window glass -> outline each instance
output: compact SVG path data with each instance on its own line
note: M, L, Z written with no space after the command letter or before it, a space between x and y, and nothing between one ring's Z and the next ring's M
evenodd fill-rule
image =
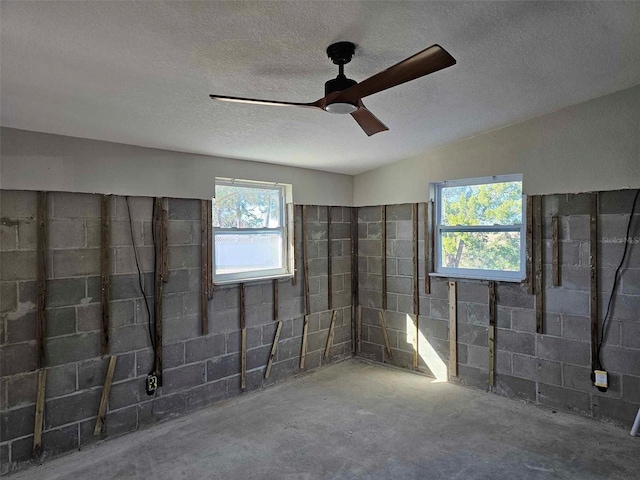
M441 189L441 199L442 225L516 225L522 223L522 186L520 181L512 181L510 182L500 182L485 184L453 186L449 187L445 186Z
M216 187L216 196L213 208L213 227L228 228L273 228L281 226L281 189L273 188L263 188L221 184Z

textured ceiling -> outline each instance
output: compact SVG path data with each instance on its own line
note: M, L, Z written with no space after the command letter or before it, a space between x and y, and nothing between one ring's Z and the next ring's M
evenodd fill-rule
M357 1L232 2L52 1L1 1L1 122L3 126L167 149L292 165L353 174L417 154L445 143L531 118L640 83L640 2L379 2ZM368 138L351 118L313 110L230 104L208 100L208 93L302 102L315 101L323 95L323 83L338 73L324 52L329 43L346 39L359 45L354 60L345 67L348 76L359 81L437 42L458 59L456 66L367 98L364 102L391 130Z

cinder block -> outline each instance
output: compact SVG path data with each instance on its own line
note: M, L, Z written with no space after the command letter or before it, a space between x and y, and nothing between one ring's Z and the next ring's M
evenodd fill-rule
M498 351L496 353L496 362L495 369L497 373L511 375L512 373L512 356L513 356L510 352Z
M116 203L116 218L119 220L129 220L129 208L130 206L131 218L134 220L144 220L151 221L152 217L154 199L150 197L138 197L132 196L128 197L128 206L127 205L127 198L122 196L115 197Z
M48 367L47 374L45 394L45 398L50 399L71 393L76 390L76 364L68 364L54 367Z
M591 393L595 387L592 385L591 376L592 372L590 367L584 367L567 364L562 364L563 374L563 384L564 386L573 390L577 390L588 393Z
M188 268L200 268L201 247L196 245L183 245L181 246L173 246L169 247L169 268L172 270Z
M566 339L540 335L537 338L537 356L543 359L578 365L589 365L590 361L590 347L589 343Z
M250 370L256 368L261 368L266 367L270 354L271 347L267 345L257 348L251 349L247 351L247 369Z
M527 293L525 285L520 283L508 283L510 284L500 283L496 291L497 296L496 299L498 305L501 306L530 309L534 307L534 303L535 297Z
M163 323L164 332L163 333L163 340L168 344L180 342L190 338L194 338L200 335L201 329L201 316L186 316L182 318L169 320Z
M83 390L104 385L109 362L109 356L104 358L94 359L79 363L77 368L78 376L78 386L79 390ZM118 355L113 380L115 382L134 377L136 373L135 370L135 353L129 353L122 355Z
M359 222L381 222L381 211L380 207L374 206L369 207L359 207L357 210L358 218Z
M380 257L382 255L381 250L381 241L379 240L360 239L358 243L358 256L376 256Z
M2 219L0 222L0 251L11 251L16 249L18 245L18 224L10 220L6 219Z
M206 363L195 363L197 364L188 365L173 369L164 370L163 375L163 392L170 393L176 392L194 386L203 384L205 380L205 373Z
M5 345L0 347L0 377L2 377L35 370L36 366L35 341L34 342L22 343Z
M35 311L28 311L26 312L18 311L11 315L7 315L5 327L6 342L10 344L34 340L35 339L36 323L36 315Z
M144 246L145 242L145 230L142 222L138 221L129 222L128 218L125 220L113 220L110 225L109 230L110 235L109 240L109 247L132 246L132 228L133 230L133 237L136 247Z
M214 404L216 402L226 398L228 392L227 389L227 380L225 379L207 383L206 384L189 389L186 393L187 411L193 411L206 406Z
M485 370L465 365L458 365L458 375L457 379L459 383L479 388L486 389L488 386L488 372Z
M77 316L77 327L79 332L102 330L102 311L101 304L89 304L87 305L81 305L77 306L75 311ZM115 325L110 322L111 328Z
M388 205L387 208L386 216L389 221L400 220L412 220L412 204L399 204L397 205Z
M137 406L127 408L116 411L109 411L105 419L102 430L101 436L94 436L93 434L95 423L93 419L81 422L80 427L80 445L85 446L110 436L114 436L133 431L137 429Z
M545 309L547 312L560 313L566 313L574 315L589 316L589 292L585 291L558 289L552 289L545 290Z
M180 293L179 294L163 295L162 308L163 319L167 320L172 319L180 318L185 315L184 300L184 294ZM199 308L198 310L194 313L199 313Z
M218 357L208 361L207 364L207 378L209 381L213 381L230 376L240 374L240 353L234 353L234 354Z
M63 279L54 279L47 282L47 307L56 307L80 304L85 297L86 293L86 278L65 278Z
M49 248L58 249L81 248L85 246L85 222L81 219L51 219L47 222L48 230L48 237L47 239Z
M457 335L458 343L462 343L477 346L484 347L488 347L488 331L486 327L463 323L459 323L457 327Z
M18 229L18 248L22 250L35 250L37 247L37 225L35 221L31 220L20 220L17 227Z
M11 376L6 379L6 383L3 388L6 388L6 406L1 409L8 409L30 405L35 403L37 388L37 372L30 372L24 374Z
M606 369L623 375L640 376L640 350L621 347L605 346L601 350L602 361Z
M48 365L57 365L74 362L96 357L100 356L100 347L101 341L99 332L92 332L76 335L50 338L45 340L45 350ZM111 348L113 349L115 345L115 341Z
M116 328L135 323L135 302L131 300L123 300L121 301L113 301L109 302L110 327Z
M472 303L488 305L488 289L487 285L479 283L463 282L458 282L456 294L458 302L470 302ZM499 288L502 287L502 283ZM504 302L503 305L507 305Z
M200 220L200 203L198 200L190 199L182 199L170 198L168 204L168 215L170 220Z
M116 254L112 257L112 263L113 273L120 274L137 274L139 265L141 272L152 272L155 267L155 254L154 247L150 246L136 246L135 252L132 246L112 248L112 252ZM136 261L136 254L137 256L137 264Z
M34 279L36 275L36 252L32 251L5 251L0 253L0 280L4 281L27 280Z
M362 349L360 355L362 357L381 362L383 361L383 346L362 341Z
M46 329L46 337L52 337L74 333L76 329L76 312L74 307L65 307L61 308L46 309L46 321L45 325Z
M100 195L79 193L53 192L49 197L53 204L53 218L100 218L101 209L100 204Z
M564 409L590 414L591 410L591 404L589 394L572 390L565 388L538 383L538 400L541 404L560 409Z
M33 191L5 190L0 190L0 217L13 219L26 218L26 219L35 218L36 214L37 193Z
M437 298L432 298L431 303L431 317L437 319L449 319L449 304L448 300L441 299Z
M589 217L587 210L584 215L576 215L565 217L568 224L571 241L582 241L589 240L590 236Z
M132 380L113 384L111 388L109 399L109 409L110 411L137 404L149 398L146 393L145 386L145 378L137 378ZM149 372L145 371L145 375Z
M488 371L489 365L489 352L488 348L472 345L468 345L468 366L480 368Z
M93 276L86 277L87 287L87 297L83 301L83 303L97 302L101 301L102 294L101 277L97 275Z
M622 378L622 398L626 401L638 403L640 399L640 377L634 376L624 375Z
M93 389L80 392L76 394L46 401L45 414L45 427L47 429L97 416L96 415L100 400L101 394L101 389Z
M138 275L136 274L130 275L111 275L109 280L110 284L110 300L117 300L142 297ZM154 293L150 290L148 293L152 295Z
M53 264L53 274L55 278L62 278L92 275L97 275L101 273L100 260L100 249L76 249L72 250L56 250L52 252Z
M534 381L523 379L508 375L498 373L495 377L495 387L494 391L499 394L511 397L522 398L531 401L535 401L536 397L536 385Z
M413 245L412 241L406 240L389 240L387 243L387 255L392 257L401 258L413 258Z
M96 220L88 219L84 221L85 227L86 247L90 248L93 247L101 247L101 220Z
M610 314L610 319L623 321L624 322L636 322L640 321L638 314L640 310L640 296L624 295L617 295L614 306L613 305ZM604 318L605 312L608 304L609 296L605 294L599 294L599 318Z
M9 457L9 449L10 445L8 443L6 444L0 445L0 475L6 475L9 471L11 467Z
M621 276L622 280L621 287L618 292L623 294L640 296L640 268L630 269L632 268L626 268Z
M177 245L192 244L192 224L197 223L198 227L200 222L196 222L188 220L172 220L168 222L167 239L169 245Z
M548 361L529 356L517 355L513 355L512 359L513 365L513 374L514 376L544 383L551 385L562 385L562 364Z
M167 345L163 345L163 350L162 354L163 358L163 368L168 369L177 367L185 364L185 344L181 342Z
M4 313L8 312L13 311L17 308L17 302L18 284L15 282L0 282L0 313Z
M412 295L413 291L413 283L412 278L406 277L392 276L387 278L387 291L391 293L395 293L407 295Z
M457 306L458 323L468 323L474 325L485 326L485 327L489 325L489 319L488 304L466 303L458 301Z
M299 336L280 341L278 347L276 354L277 354L277 361L279 362L291 359L299 359L301 352L301 348L302 340Z
M515 307L512 311L512 329L516 331L529 332L533 333L536 331L535 316L535 311L527 309L515 309Z
M154 400L138 405L138 423L139 427L149 425L159 421L185 413L186 409L186 392L179 393L156 398Z
M564 314L562 318L563 325L562 330L562 334L565 338L569 338L584 341L590 341L591 336L590 327L590 318Z
M636 401L632 403L608 397L600 394L593 395L593 415L597 418L601 418L613 420L627 428L630 423L632 423L640 405L640 401Z
M496 346L498 350L504 350L527 355L535 355L535 336L531 334L516 332L509 330L498 328L496 332Z
M421 316L419 323L419 330L423 333L427 339L436 338L448 340L449 336L449 325L447 321L440 320Z
M185 342L185 363L190 363L206 359L223 355L225 352L225 334L217 334L198 338Z

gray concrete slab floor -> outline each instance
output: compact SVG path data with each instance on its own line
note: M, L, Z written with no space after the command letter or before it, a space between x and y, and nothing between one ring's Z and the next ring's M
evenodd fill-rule
M552 411L488 393L447 383L438 383L424 376L355 360L348 360L262 391L221 403L213 407L52 460L11 476L11 480L28 479L299 479L510 479L527 480L550 479L640 479L640 438L631 438L627 431L612 425L566 413Z

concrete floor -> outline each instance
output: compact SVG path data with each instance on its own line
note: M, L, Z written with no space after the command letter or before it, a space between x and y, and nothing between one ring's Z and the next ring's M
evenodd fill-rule
M119 438L18 473L10 479L218 479L436 479L640 479L640 439L617 427L568 414L558 413L476 390L445 383L434 383L432 379L387 367L350 360L254 394L247 395L163 424Z

